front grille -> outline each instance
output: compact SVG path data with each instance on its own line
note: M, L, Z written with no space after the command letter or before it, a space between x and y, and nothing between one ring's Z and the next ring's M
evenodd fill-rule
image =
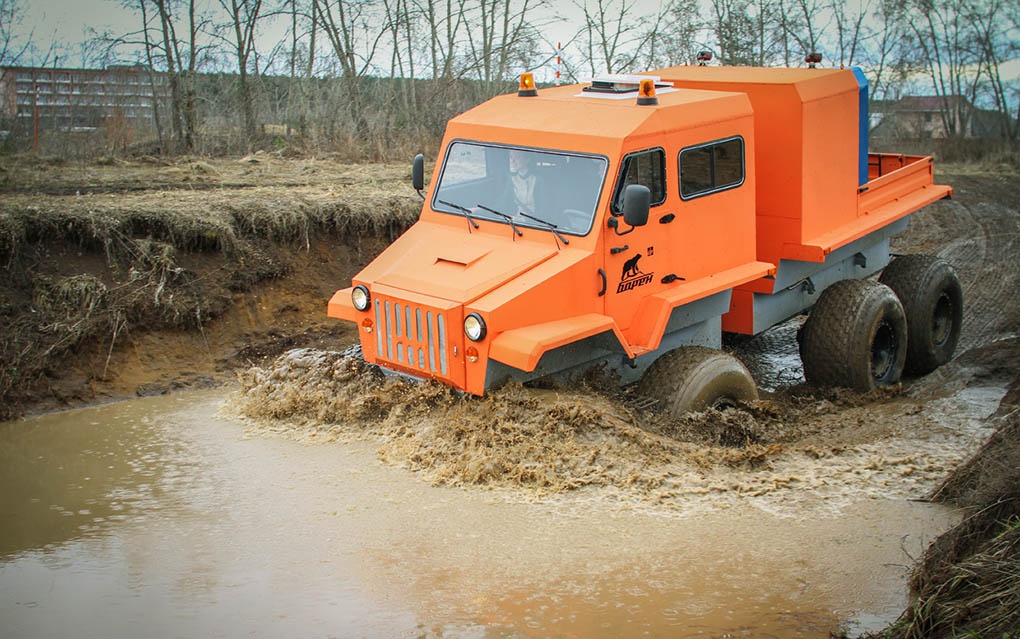
M448 362L447 317L440 311L416 306L399 301L375 298L374 305L378 356L407 368L417 369L425 373L444 377L448 376Z

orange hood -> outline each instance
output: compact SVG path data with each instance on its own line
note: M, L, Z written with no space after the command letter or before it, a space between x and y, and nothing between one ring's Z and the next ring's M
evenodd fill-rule
M360 274L357 280L370 284L380 284L463 304L471 302L522 273L555 256L558 252L551 234L536 230L525 230L525 236L514 239L510 227L501 225L468 233L466 229L419 221Z

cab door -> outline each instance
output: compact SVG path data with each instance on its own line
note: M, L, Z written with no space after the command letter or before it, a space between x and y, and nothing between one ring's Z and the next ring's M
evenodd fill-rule
M651 294L666 288L673 280L669 277L673 269L663 220L671 220L669 178L669 165L665 149L658 147L628 153L621 162L610 206L603 259L606 282L605 313L614 318L631 344L640 347L649 337L640 334L635 322L641 301ZM646 186L650 192L650 207L648 224L631 228L623 219L623 191L631 183Z

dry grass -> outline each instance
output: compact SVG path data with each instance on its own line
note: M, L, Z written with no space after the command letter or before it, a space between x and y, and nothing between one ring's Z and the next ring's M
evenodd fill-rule
M880 636L892 639L950 639L958 637L1009 639L1020 627L1020 514L1020 503L1014 497L979 512L946 534L928 550L925 563L915 576L913 584L915 601L894 626ZM953 543L967 546L966 552L960 557L960 548L952 548ZM1004 512L1014 512L1012 516L1004 517Z
M45 381L48 370L87 344L101 343L113 348L119 336L134 328L197 328L226 309L231 293L286 273L286 252L308 248L317 237L355 244L365 237L395 237L414 221L422 204L409 185L409 167L342 165L330 159L287 160L266 153L237 160L115 161L85 165L24 159L5 165L0 175L0 314L5 330L0 333L0 419L16 416L20 397L32 386Z
M334 193L298 187L254 187L236 191L168 191L80 196L10 195L0 196L0 260L9 260L16 256L24 244L59 241L88 250L109 252L112 245L135 237L165 242L182 251L216 251L232 257L243 254L246 240L258 239L307 245L311 236L321 233L347 238L366 235L389 236L400 233L416 216L421 203L416 198L366 192Z
M1020 404L1020 381L1018 377L992 419L999 428L975 456L952 473L935 491L935 498L966 508L972 513L961 523L937 539L927 550L911 579L913 603L894 626L879 636L891 639L1015 638L1020 627Z

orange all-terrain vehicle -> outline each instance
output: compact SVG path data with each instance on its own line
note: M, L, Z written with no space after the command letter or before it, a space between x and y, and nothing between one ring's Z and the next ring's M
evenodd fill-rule
M858 70L701 67L673 67L638 76L607 76L586 84L537 90L526 73L518 93L495 98L450 120L419 220L329 301L328 315L357 323L364 359L390 370L442 382L476 395L507 381L574 375L602 365L675 414L755 398L755 381L734 357L719 351L723 331L753 335L811 309L799 337L806 378L812 382L865 389L897 383L905 369L920 375L952 357L962 322L963 295L955 271L943 261L929 256L890 256L890 238L905 228L909 214L952 193L951 187L934 185L932 158L868 153L867 82ZM424 189L421 155L414 163L415 189Z

